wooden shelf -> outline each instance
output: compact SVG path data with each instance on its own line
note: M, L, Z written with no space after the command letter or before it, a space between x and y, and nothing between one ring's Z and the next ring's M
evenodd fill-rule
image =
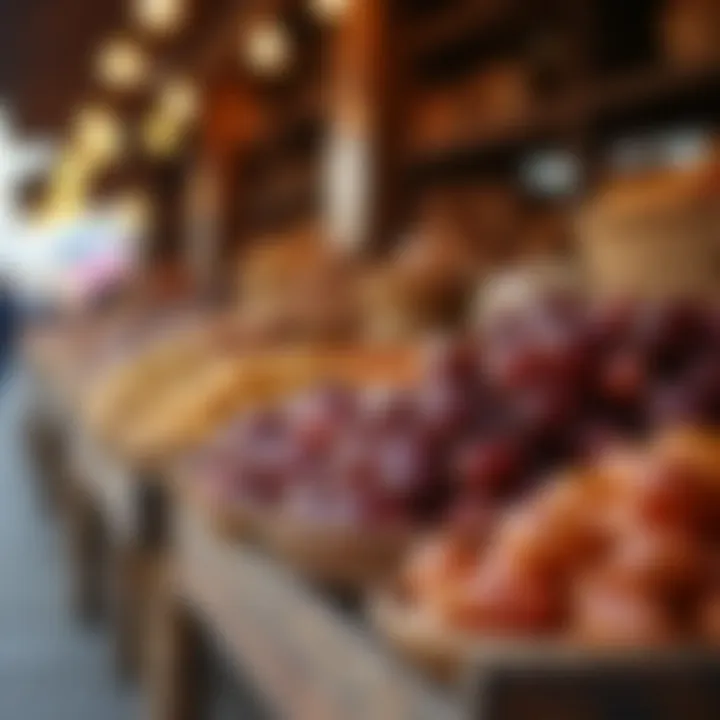
M248 226L254 234L261 234L278 230L301 220L312 216L317 212L319 205L319 196L318 187L309 186L291 194L278 194L264 197L253 203L246 216Z
M360 611L306 582L300 575L255 547L221 538L190 503L180 501L177 507L172 570L167 590L161 592L155 628L165 649L151 689L153 706L160 706L164 697L175 703L175 712L157 713L158 718L179 717L178 704L197 702L201 652L203 636L212 637L242 681L251 680L267 710L280 717L392 720L460 720L464 718L548 718L631 713L639 707L658 717L714 717L717 709L718 652L679 647L652 652L624 648L591 651L568 643L491 641L479 651L462 687L441 687L395 658L367 625Z
M720 85L720 65L702 68L681 70L666 67L641 69L622 77L599 80L592 86L570 94L556 101L538 105L523 117L498 125L479 125L474 131L449 138L446 143L425 149L410 149L408 164L411 172L423 172L465 161L469 161L493 154L521 151L530 143L561 138L574 130L578 130L606 117L631 115L643 112L652 114L654 108L670 104L675 100L705 91L716 91Z
M175 563L180 599L197 612L206 629L221 642L233 665L243 676L251 679L270 709L277 711L279 717L338 718L372 718L378 720L447 720L459 718L459 704L403 667L365 629L359 613L337 607L325 596L303 582L288 569L260 552L239 543L230 543L216 535L187 504L178 515Z
M517 2L490 0L486 2L477 2L462 0L441 11L430 13L430 17L420 20L409 34L409 43L412 55L422 56L453 44L457 39L472 34L486 33L490 35L500 26L506 25L517 11Z
M670 102L677 98L706 90L710 91L717 90L720 83L720 64L703 67L683 69L668 67L642 68L624 76L603 81L588 95L589 111L594 115L600 115L629 112L659 103Z
M414 171L431 171L435 168L494 154L517 151L531 143L546 138L551 139L579 122L584 110L575 97L561 102L550 103L510 122L478 128L472 132L450 139L448 143L430 148L411 151L409 166Z

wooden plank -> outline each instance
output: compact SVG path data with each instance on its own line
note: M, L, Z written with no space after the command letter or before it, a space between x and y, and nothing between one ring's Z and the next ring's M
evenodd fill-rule
M720 66L710 66L693 69L676 70L663 67L637 70L622 77L598 80L586 87L577 87L562 97L547 103L538 103L522 117L508 122L492 125L481 124L448 138L446 143L427 148L412 147L408 149L408 166L413 173L470 156L481 156L502 151L517 151L532 142L548 139L562 141L581 125L606 116L634 112L695 91L717 89L720 84Z
M717 90L720 83L720 65L716 64L691 68L673 68L668 66L643 68L616 78L600 81L587 98L591 111L594 115L613 113L637 109L660 102L669 101L678 96L702 90Z
M134 476L128 468L107 454L81 423L75 423L71 449L77 481L86 493L92 498L99 510L108 529L114 537L128 539L135 537L138 532L137 521L137 510L133 501Z
M203 628L197 617L176 591L176 584L172 568L168 565L158 578L157 588L150 611L150 623L148 628L150 639L150 651L144 669L144 683L148 690L147 704L148 716L151 720L200 720L208 715L204 711L207 700L207 669Z
M617 720L622 717L637 720L709 720L720 717L720 655L716 650L680 649L673 648L655 651L622 649L591 652L581 648L552 649L536 643L534 647L506 652L489 652L478 658L471 684L470 717L486 720Z
M409 43L412 53L416 55L424 54L449 45L463 36L480 31L491 35L500 24L508 23L518 11L518 2L506 0L487 0L480 2L469 0L461 0L457 2L450 3L448 7L415 24L409 32Z
M446 142L425 148L419 147L410 148L410 169L419 170L438 164L451 162L455 159L517 149L534 141L562 138L568 130L574 128L584 116L585 110L584 104L578 98L571 97L536 106L522 116L507 122L467 126L462 132L447 138Z
M438 720L457 717L457 708L439 692L430 689L399 666L363 631L287 570L257 551L241 545L228 543L213 535L191 509L184 506L177 529L174 561L182 594L197 610L227 650L239 669L250 676L281 717L389 720L416 719Z
M169 510L166 488L157 474L148 474L109 454L80 424L76 424L73 448L76 507L80 509L71 520L71 535L80 533L71 559L73 575L78 579L77 596L95 598L109 580L112 633L117 671L121 677L133 677L142 670L148 650L147 646L149 613L157 586L157 577L161 570L166 542L166 521ZM92 530L92 537L87 527L90 523L99 527ZM95 560L100 552L101 562Z

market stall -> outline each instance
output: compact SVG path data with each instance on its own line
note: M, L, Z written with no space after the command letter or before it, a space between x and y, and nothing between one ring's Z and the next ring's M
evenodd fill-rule
M172 65L150 92L119 104L135 139L131 161L150 201L141 270L123 297L130 307L54 328L69 351L44 351L47 406L60 396L51 424L65 431L56 456L66 469L66 520L76 606L82 616L105 608L121 672L137 676L156 720L201 717L203 646L208 638L281 718L533 718L714 718L718 713L720 594L718 579L720 499L720 337L718 244L717 63L705 30L718 24L712 3L624 3L379 2L361 3L249 3L238 8L208 2L193 25L143 51ZM162 274L178 267L183 283Z

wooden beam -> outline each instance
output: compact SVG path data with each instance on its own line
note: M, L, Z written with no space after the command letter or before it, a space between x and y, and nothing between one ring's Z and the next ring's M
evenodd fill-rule
M396 42L400 31L395 4L379 0L354 0L340 23L334 42L330 107L330 136L327 161L326 194L329 232L334 240L343 245L372 252L390 243L397 232L404 204L403 189L399 180L402 162L399 141L403 133L407 63L403 53L403 44Z

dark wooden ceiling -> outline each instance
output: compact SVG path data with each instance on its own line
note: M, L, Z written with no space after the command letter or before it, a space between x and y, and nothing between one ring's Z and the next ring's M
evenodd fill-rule
M0 0L0 102L7 102L15 114L21 130L28 132L58 132L63 129L75 109L82 101L98 92L93 73L93 64L97 47L103 38L131 27L127 0ZM139 38L162 67L191 66L218 34L225 18L244 3L239 0L189 0L192 21L171 43L158 46L146 38Z
M92 79L92 60L99 39L122 25L127 4L124 0L0 0L0 97L10 105L23 131L32 132L56 131L64 125L75 106L81 101Z

